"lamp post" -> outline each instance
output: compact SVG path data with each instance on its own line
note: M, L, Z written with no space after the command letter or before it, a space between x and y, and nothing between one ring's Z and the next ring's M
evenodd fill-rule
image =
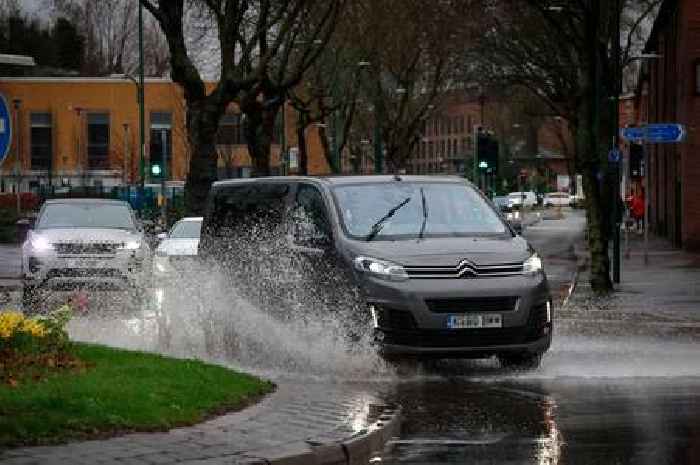
M16 142L15 164L16 206L18 217L21 213L21 196L20 192L21 188L21 134L22 132L19 126L19 114L22 101L19 99L13 99L14 115L14 127L17 135Z
M144 106L145 102L144 87L144 48L143 25L143 5L140 0L136 0L139 6L138 13L138 27L139 49L139 81L138 85L139 111L140 147L140 162L139 166L140 178L140 195L143 196L145 180L145 113ZM141 206L143 203L143 199L141 199Z

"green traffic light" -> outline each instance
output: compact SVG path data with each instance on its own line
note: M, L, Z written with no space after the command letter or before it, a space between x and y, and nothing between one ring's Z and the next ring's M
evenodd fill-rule
M161 173L161 169L160 165L154 164L151 168L152 175L157 176L159 176Z

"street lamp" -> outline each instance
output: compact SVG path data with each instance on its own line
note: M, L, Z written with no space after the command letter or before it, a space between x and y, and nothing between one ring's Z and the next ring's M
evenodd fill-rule
M140 181L140 186L142 191L145 183L145 122L144 99L144 92L142 75L140 77L140 81L128 73L122 73L120 74L112 74L111 77L114 78L122 79L131 81L136 87L137 91L137 103L139 107L139 124L140 146L140 163L139 167Z
M19 127L19 114L22 101L21 99L13 99L14 117L14 129L17 133L16 144L15 162L16 202L16 206L18 217L21 213L21 193L20 195L21 186L21 131Z

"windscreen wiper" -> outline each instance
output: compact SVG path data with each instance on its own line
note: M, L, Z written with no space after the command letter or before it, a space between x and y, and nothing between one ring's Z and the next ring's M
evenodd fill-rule
M368 242L375 238L378 233L380 232L383 227L385 222L392 217L404 206L411 200L411 197L408 197L400 203L388 211L387 214L380 219L373 225L365 239Z
M423 219L420 231L419 236L418 235L419 240L423 238L427 222L428 215L428 211L427 204L423 188L420 188L423 215Z

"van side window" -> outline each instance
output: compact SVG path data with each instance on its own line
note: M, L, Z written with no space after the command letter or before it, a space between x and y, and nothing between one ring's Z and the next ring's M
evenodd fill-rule
M212 214L211 234L218 237L243 238L250 238L258 240L272 239L274 234L284 225L286 197L289 191L289 185L278 183L266 183L256 182L239 186L226 186L216 193Z
M331 228L325 203L322 194L316 187L306 184L300 184L297 191L296 197L292 211L293 229L294 241L299 244L315 246L329 246L331 239Z

